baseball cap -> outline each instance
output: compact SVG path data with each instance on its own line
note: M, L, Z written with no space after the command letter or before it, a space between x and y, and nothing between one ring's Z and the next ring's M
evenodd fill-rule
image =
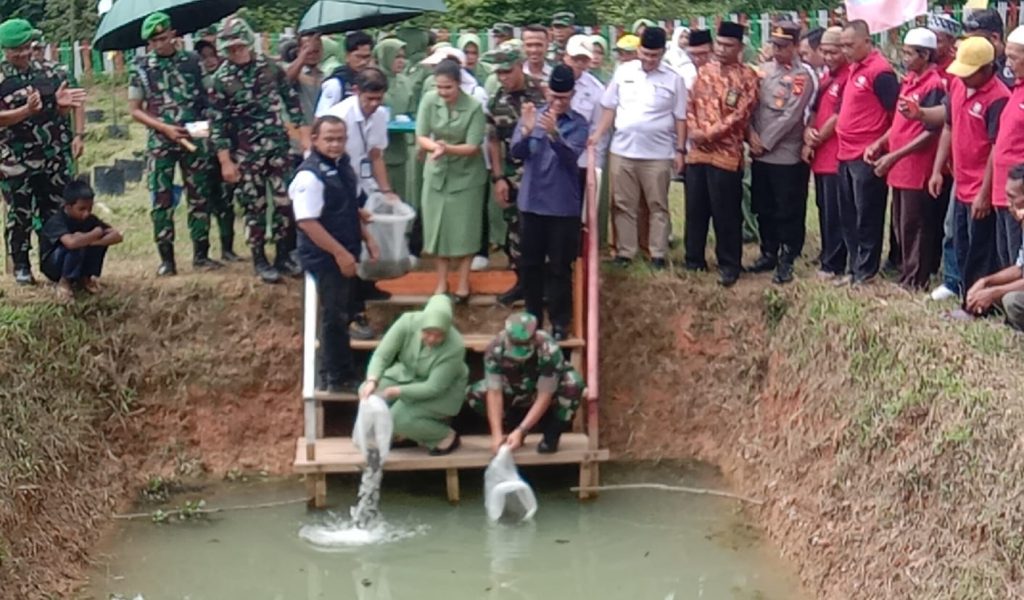
M907 32L904 38L904 45L935 50L937 47L937 39L936 35L932 30L925 28L913 28Z
M511 314L506 320L504 330L505 337L503 348L505 357L514 360L526 360L534 354L534 337L536 333L538 324L536 318L531 314L524 312Z
M433 53L421 61L421 64L429 66L435 66L444 60L450 58L458 61L460 65L464 65L466 62L465 54L457 48L449 45L434 49Z
M515 64L519 63L523 60L522 54L517 47L503 44L495 49L487 52L481 59L484 63L492 65L496 70L503 71L512 69Z
M970 37L960 42L955 59L947 69L947 72L955 76L963 78L969 77L975 73L981 68L995 61L995 50L990 41L982 37Z
M799 40L801 28L798 24L787 21L776 23L771 29L770 36L770 41L773 42L794 44Z
M566 44L566 55L571 57L574 56L585 56L588 58L593 58L593 42L590 36L581 34L576 34L569 38Z
M636 52L640 45L640 39L638 36L631 34L621 36L615 45L615 51Z

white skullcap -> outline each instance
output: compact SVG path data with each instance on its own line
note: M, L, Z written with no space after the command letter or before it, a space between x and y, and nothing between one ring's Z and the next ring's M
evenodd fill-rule
M1011 32L1007 38L1007 42L1020 45L1024 45L1024 26L1019 26Z
M904 39L904 45L930 49L937 49L937 38L934 32L926 28L915 28L908 31Z

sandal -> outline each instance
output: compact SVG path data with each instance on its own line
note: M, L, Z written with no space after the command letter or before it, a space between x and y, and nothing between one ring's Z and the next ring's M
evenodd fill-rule
M457 306L468 305L470 300L471 294L468 293L464 295L456 294L452 294L453 304Z

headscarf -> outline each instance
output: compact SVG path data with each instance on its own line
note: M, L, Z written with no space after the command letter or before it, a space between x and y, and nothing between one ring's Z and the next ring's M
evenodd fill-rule
M447 295L439 294L431 297L428 301L422 312L420 323L422 329L437 329L442 331L446 334L451 330L453 321L453 311L451 299Z
M402 73L396 74L392 72L391 67L399 52L407 46L406 42L393 38L388 38L378 43L372 52L379 66L388 79L388 89L383 102L391 110L392 116L399 114L409 114L414 110L412 103L412 91L407 77Z
M594 46L600 46L602 50L603 60L602 64L592 64L590 71L602 84L607 84L611 70L611 66L613 58L610 51L608 41L601 35L595 34L590 36Z
M679 39L684 34L689 34L690 29L685 27L676 27L673 33L669 48L667 49L664 61L678 71L682 65L692 62L686 51L679 47Z
M465 47L472 43L476 45L478 56L478 62L473 68L465 67L465 62L463 62L464 67L477 79L481 80L485 79L488 72L485 64L479 61L484 52L480 37L474 33L463 33L458 36L456 47L465 54Z

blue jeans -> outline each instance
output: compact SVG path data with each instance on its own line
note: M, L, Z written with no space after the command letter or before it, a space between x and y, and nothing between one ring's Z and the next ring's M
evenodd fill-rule
M72 250L59 246L48 256L41 266L41 270L47 278L54 282L64 279L74 282L84 278L100 276L107 248L106 246L91 246Z
M955 196L955 184L953 184L947 197L949 201L944 224L944 234L942 247L943 285L948 289L959 294L965 291L960 289L961 283L961 272L955 247L955 206L957 202Z

